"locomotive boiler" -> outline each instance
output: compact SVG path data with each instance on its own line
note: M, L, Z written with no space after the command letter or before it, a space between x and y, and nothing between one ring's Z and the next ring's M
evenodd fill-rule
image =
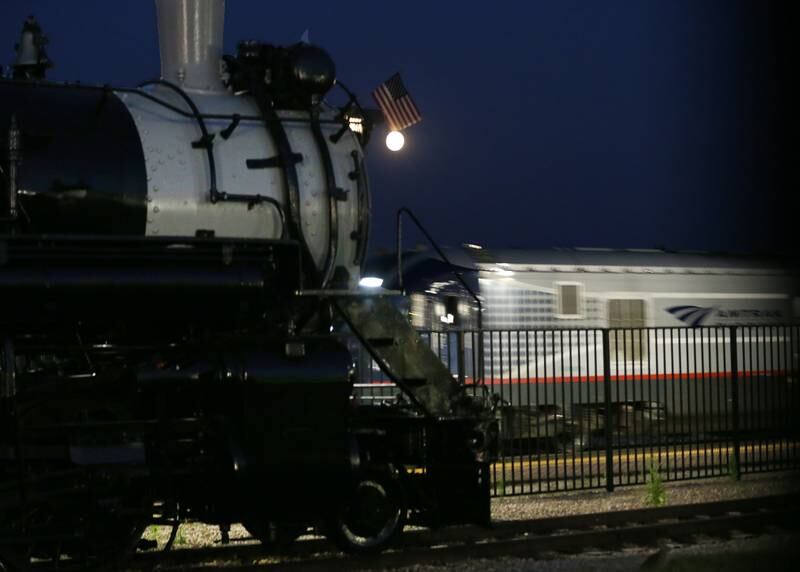
M457 384L386 297L357 289L369 233L370 204L363 150L369 135L370 116L348 90L344 107L331 106L324 97L339 84L333 61L323 49L303 42L288 47L243 41L234 56L222 56L224 0L156 0L162 77L135 88L54 83L44 79L50 63L40 27L32 18L25 23L10 77L0 80L0 448L0 569L24 570L37 561L64 568L110 567L136 547L144 527L151 522L174 524L190 518L227 527L240 521L265 544L290 541L313 525L350 551L381 549L409 520L424 525L489 521L486 435L493 420L481 393ZM345 340L356 338L406 393L395 404L364 405L352 398L353 361ZM363 123L362 134L348 128L354 117Z

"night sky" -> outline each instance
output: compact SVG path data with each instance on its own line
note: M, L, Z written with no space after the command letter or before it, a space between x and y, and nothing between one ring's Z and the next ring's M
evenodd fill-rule
M797 146L787 147L788 135L798 139L788 120L787 76L796 69L789 46L789 10L775 3L730 0L572 1L302 1L227 0L226 51L232 54L239 39L257 39L278 44L295 43L307 28L312 42L326 48L336 61L339 78L371 106L370 90L399 70L425 118L406 132L406 149L395 155L385 149L381 128L368 149L374 216L373 251L393 244L395 210L403 205L412 208L443 244L472 242L494 247L602 246L772 253L786 251L797 206L787 168ZM14 44L25 16L35 14L50 38L49 55L57 63L49 78L130 86L159 75L159 61L153 0L0 0L0 63L12 64Z

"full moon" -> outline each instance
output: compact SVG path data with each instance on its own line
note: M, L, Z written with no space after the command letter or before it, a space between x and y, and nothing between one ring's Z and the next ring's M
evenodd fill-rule
M403 148L405 140L403 134L398 131L391 131L386 138L386 145L388 149L395 152L400 150Z

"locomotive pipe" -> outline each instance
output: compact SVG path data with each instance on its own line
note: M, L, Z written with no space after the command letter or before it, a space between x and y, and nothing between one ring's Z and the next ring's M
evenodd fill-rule
M186 90L195 91L219 92L226 91L220 76L223 41L225 0L156 0L162 79L179 84Z

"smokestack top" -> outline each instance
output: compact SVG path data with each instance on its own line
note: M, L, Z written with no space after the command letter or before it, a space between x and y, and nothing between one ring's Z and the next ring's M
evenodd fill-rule
M179 85L189 91L225 91L221 78L221 64L224 24L225 0L156 0L162 79Z

